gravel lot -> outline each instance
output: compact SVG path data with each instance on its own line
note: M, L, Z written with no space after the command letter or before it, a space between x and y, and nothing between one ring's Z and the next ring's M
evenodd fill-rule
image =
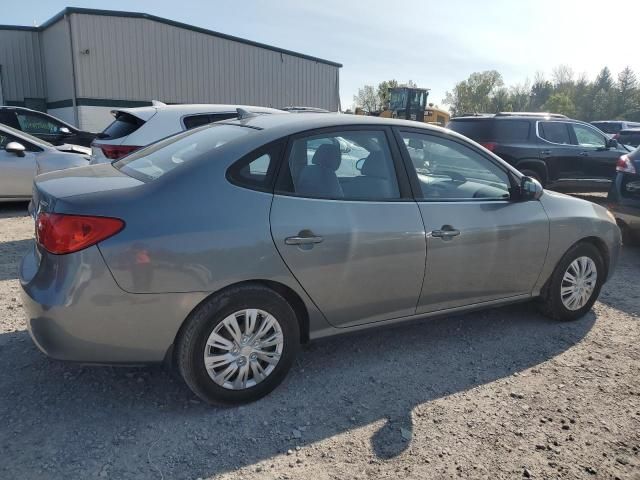
M183 383L159 367L145 369L84 367L47 360L33 345L26 331L16 275L18 260L31 243L33 224L23 204L0 206L0 479L80 479L311 478L315 480L359 478L565 478L640 479L640 249L625 249L615 278L606 285L594 311L578 322L561 324L545 319L527 304L326 340L305 347L288 379L278 390L260 402L237 408L210 408L197 401Z

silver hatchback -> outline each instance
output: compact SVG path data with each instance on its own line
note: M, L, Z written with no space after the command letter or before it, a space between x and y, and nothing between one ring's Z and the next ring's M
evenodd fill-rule
M40 349L53 358L91 363L133 364L164 361L175 363L190 388L205 401L233 403L254 400L268 393L284 379L302 342L365 328L535 299L546 314L561 321L580 318L593 306L601 287L614 270L620 247L620 230L604 207L546 190L474 142L447 130L413 122L333 114L241 116L237 119L185 132L147 147L112 164L94 165L41 176L35 182L36 243L22 262L20 273L30 333Z

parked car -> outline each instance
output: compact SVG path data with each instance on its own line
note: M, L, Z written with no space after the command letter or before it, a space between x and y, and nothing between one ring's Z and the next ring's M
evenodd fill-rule
M623 243L630 245L640 243L640 147L632 152L621 156L617 165L617 173L608 195L607 202L609 208L613 213L622 231Z
M622 144L630 147L637 148L640 144L640 128L632 128L630 129L621 130L618 134L617 141Z
M198 104L166 105L160 102L154 102L153 106L133 108L125 108L111 111L116 119L100 133L92 144L92 158L91 163L98 163L111 162L152 143L179 132L195 128L206 124L237 117L237 107L253 113L268 114L278 113L283 114L282 110L264 107L214 104Z
M628 153L626 149L594 127L586 123L570 119L562 115L511 112L492 115L478 115L452 118L447 127L480 143L526 175L536 179L545 187L562 187L566 189L585 189L606 191L615 175L615 165L621 154Z
M17 130L32 135L54 145L71 144L88 147L96 136L95 133L80 130L73 126L51 115L41 112L21 107L6 107L0 107L0 124L4 124Z
M640 122L633 122L617 120L608 120L606 121L596 121L590 122L591 124L610 136L609 137L617 139L618 134L623 130L634 128L640 128Z
M211 124L167 138L115 162L72 169L64 175L53 172L35 179L36 243L23 260L19 272L30 334L41 350L56 359L98 363L174 362L192 391L208 402L245 402L266 395L285 378L302 341L409 320L537 299L547 315L558 320L576 320L590 309L617 262L621 233L609 211L593 203L552 192L475 143L453 132L416 122L371 117L317 113L312 115L260 115Z
M25 201L30 199L32 194L34 176L38 174L88 164L90 150L88 148L74 145L64 145L56 147L37 138L0 124L0 202L7 201Z

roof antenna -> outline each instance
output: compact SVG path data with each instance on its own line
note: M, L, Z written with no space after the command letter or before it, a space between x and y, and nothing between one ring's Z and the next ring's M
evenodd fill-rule
M238 114L238 120L242 120L250 118L255 117L258 115L256 114L248 111L242 108L236 108L236 110Z
M166 106L166 104L165 103L158 100L152 100L152 106L159 107Z

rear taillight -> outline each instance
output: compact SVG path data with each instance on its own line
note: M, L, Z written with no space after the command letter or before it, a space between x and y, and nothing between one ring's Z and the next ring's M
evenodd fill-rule
M73 215L50 213L39 213L36 222L36 240L44 249L54 254L67 254L81 250L106 239L119 232L124 226L124 222L116 218Z
M93 143L92 146L96 147L101 149L105 157L112 160L116 160L121 158L141 148L140 146L118 145L103 144L97 143Z
M624 173L636 174L636 169L632 161L627 154L621 156L618 160L616 164L616 171Z
M493 152L496 148L499 145L495 142L480 142L480 146L481 145L488 150Z

